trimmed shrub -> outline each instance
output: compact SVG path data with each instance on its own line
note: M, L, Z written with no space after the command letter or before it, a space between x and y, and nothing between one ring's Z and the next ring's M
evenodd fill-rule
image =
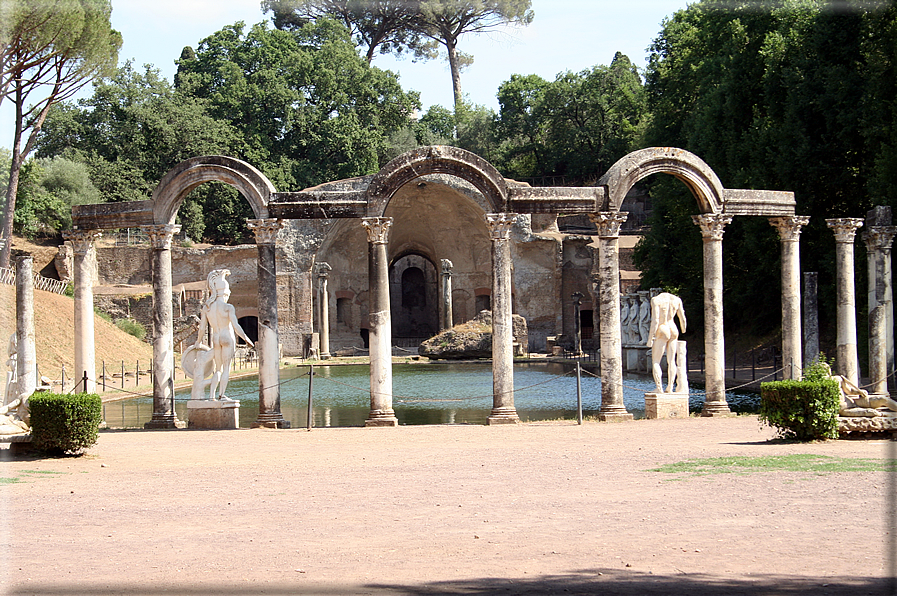
M121 330L141 340L145 338L147 332L145 327L138 321L131 319L118 319L115 324Z
M761 398L759 416L761 421L777 429L781 438L808 441L838 437L837 417L840 405L840 391L836 381L829 379L814 380L766 382L761 384Z
M51 453L77 454L97 443L99 425L102 421L102 403L100 395L83 393L62 395L46 392L37 392L29 398L32 433L32 446L39 450Z

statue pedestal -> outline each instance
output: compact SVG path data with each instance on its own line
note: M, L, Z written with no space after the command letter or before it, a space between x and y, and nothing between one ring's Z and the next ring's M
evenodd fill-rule
M645 410L646 418L651 419L686 418L689 416L689 397L688 393L664 393L660 394L652 392L650 393L645 393Z
M239 401L199 400L188 400L187 407L188 428L199 429L239 429Z

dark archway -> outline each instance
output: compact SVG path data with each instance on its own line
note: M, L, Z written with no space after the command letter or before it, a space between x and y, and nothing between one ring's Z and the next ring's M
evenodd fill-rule
M393 261L389 269L390 305L393 338L395 345L402 347L418 346L423 341L438 332L438 283L437 270L434 264L429 258L417 253L409 253Z

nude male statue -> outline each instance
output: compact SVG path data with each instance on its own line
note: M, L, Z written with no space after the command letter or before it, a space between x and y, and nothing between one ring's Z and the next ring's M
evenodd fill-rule
M209 297L202 308L196 343L186 350L182 362L184 368L193 379L193 386L191 394L192 399L204 399L204 380L210 373L212 378L209 399L215 399L216 388L218 391L218 400L231 401L225 394L229 378L229 367L235 353L237 334L250 345L254 345L237 321L234 307L227 302L231 292L226 278L231 272L226 269L218 269L211 272L208 276ZM202 344L208 328L211 332L211 348ZM191 365L188 356L195 351Z
M667 357L668 373L668 388L667 393L672 393L677 374L677 341L679 333L673 318L678 317L683 334L686 330L686 321L683 304L679 297L664 291L651 299L651 326L646 346L652 349L652 367L657 393L663 393L661 361L665 351Z

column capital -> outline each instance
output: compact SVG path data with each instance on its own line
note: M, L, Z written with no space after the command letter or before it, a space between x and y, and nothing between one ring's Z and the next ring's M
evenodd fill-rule
M281 219L273 218L264 218L260 219L247 219L247 226L255 235L257 245L271 245L276 244L277 233L283 228L283 222Z
M733 216L729 214L721 214L708 213L692 216L694 223L700 227L701 233L704 240L709 240L722 241L725 226L732 222Z
M510 238L510 231L517 219L516 214L506 213L487 213L485 216L486 222L490 232L492 241L507 240Z
M63 236L64 240L71 242L74 253L78 255L86 255L92 247L92 242L103 234L98 230L84 230L74 229L72 230L63 232Z
M596 226L598 230L598 236L601 238L615 238L619 237L620 229L622 225L628 218L628 212L597 212L588 214L589 218Z
M798 242L800 236L801 228L809 223L810 216L788 216L786 217L772 217L768 218L769 223L777 229L781 242Z
M453 268L453 263L448 259L441 259L441 271L443 275L451 276Z
M584 295L583 293L576 291L578 292L573 292L571 297L574 305L581 306Z
M862 236L867 248L870 253L877 250L887 254L890 252L893 240L897 232L897 226L872 226L865 231Z
M367 233L369 244L388 244L388 233L394 219L390 217L364 217L361 222Z
M825 220L828 227L832 229L837 243L853 243L857 230L864 225L864 219L860 218L832 218Z
M159 224L153 225L142 226L139 228L146 232L150 240L151 245L153 249L160 249L167 250L171 248L173 236L181 230L181 226L173 224Z
M326 280L329 276L329 272L332 271L332 267L326 262L317 262L315 265L316 273L318 277Z

